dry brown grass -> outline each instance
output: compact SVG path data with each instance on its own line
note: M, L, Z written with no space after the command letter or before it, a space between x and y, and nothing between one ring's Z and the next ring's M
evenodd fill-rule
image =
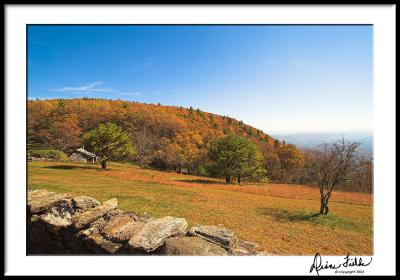
M117 196L121 209L142 213L146 212L156 216L168 215L185 217L190 224L223 225L235 231L239 237L259 244L261 248L271 254L280 255L313 255L317 252L327 255L343 255L348 253L362 255L372 254L373 226L373 218L372 195L352 192L334 192L331 204L331 214L325 217L313 215L318 211L319 193L316 188L306 186L277 184L260 184L228 185L218 179L176 174L140 168L125 164L112 164L109 171L101 171L98 166L78 164L47 162L30 162L28 166L28 183L34 188L44 188L58 192L72 192L91 196L102 201Z

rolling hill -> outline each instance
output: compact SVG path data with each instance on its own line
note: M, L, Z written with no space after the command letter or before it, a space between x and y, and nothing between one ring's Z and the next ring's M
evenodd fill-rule
M200 174L207 165L207 153L212 141L228 134L233 134L243 136L255 143L260 151L267 151L277 158L279 142L261 130L250 126L235 118L204 112L199 109L149 104L119 100L111 100L83 98L78 99L29 100L27 104L28 122L28 149L37 148L52 148L60 142L68 144L58 149L63 149L66 153L70 153L81 145L80 141L82 134L96 127L101 123L108 122L113 122L122 127L131 137L134 142L138 152L135 161L141 165L151 165L163 169L175 169L179 166L191 174ZM56 135L58 141L52 141Z

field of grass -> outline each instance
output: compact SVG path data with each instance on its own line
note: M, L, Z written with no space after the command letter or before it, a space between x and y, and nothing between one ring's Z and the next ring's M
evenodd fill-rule
M331 199L330 208L331 213L326 216L315 216L319 209L319 192L316 188L305 186L278 184L259 184L227 185L221 180L138 168L132 165L111 163L107 171L101 170L97 165L54 162L28 162L28 185L35 189L46 189L50 191L87 195L102 201L115 197L118 199L120 209L140 213L147 213L157 217L170 215L185 218L190 224L222 225L234 231L239 238L258 243L261 249L272 255L313 255L317 252L323 255L344 255L348 253L355 255L373 255L373 216L372 195L348 192L334 192Z

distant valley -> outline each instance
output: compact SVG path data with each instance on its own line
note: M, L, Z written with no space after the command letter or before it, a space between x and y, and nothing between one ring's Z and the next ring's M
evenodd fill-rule
M321 143L331 143L336 141L344 137L345 140L350 141L356 141L361 142L360 152L367 156L372 157L373 155L373 134L371 133L314 133L293 133L295 134L279 135L270 135L273 137L281 141L285 141L287 143L293 144L301 149L318 147Z

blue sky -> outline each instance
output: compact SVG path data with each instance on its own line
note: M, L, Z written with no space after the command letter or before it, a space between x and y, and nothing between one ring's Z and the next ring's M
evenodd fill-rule
M32 99L93 97L130 100L141 102L199 108L204 111L230 116L270 133L323 132L371 132L373 107L372 76L373 59L372 46L373 26L367 26L182 26L34 26L28 27L28 98Z

